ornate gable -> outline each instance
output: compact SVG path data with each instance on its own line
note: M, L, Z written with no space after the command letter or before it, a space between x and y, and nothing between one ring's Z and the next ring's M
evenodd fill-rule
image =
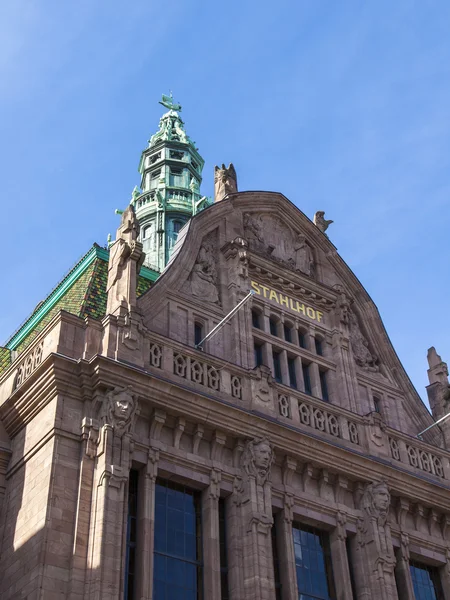
M324 373L328 373L329 388L326 394L332 402L364 415L379 409L378 398L383 406L383 416L397 430L406 427L411 434L430 423L430 416L413 387L393 349L375 305L320 226L312 221L280 194L263 192L244 192L230 195L193 218L175 251L172 261L157 283L138 301L147 328L193 346L195 322L207 333L251 290L255 291L252 305L261 312L263 325L259 331L253 331L249 306L209 343L207 352L251 370L255 367L253 347L255 341L267 348L265 362L275 375L272 351L284 361L283 373L277 378L289 385L289 369L295 369L288 360L294 360L298 348L285 339L286 327L295 329L295 339L306 335L307 347L300 350L304 366L312 365L314 374L310 393L319 397L324 384ZM413 422L409 424L405 409L411 413ZM300 385L301 374L297 373L296 385ZM275 326L268 324L271 318L279 324Z

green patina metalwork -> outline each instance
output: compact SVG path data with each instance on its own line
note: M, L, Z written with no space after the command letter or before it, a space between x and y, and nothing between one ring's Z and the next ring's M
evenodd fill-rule
M4 371L10 366L11 362L11 352L8 348L2 347L0 345L0 374Z
M180 116L181 105L175 102L171 93L162 97L161 104L169 109L160 119L158 131L150 138L148 146L142 153L138 169L141 176L140 192L135 186L131 198L141 229L140 240L143 244L146 259L145 264L152 269L161 272L165 267L171 256L180 228L195 214L210 204L210 200L200 194L200 188L204 161L198 152L195 143L186 133L184 123Z
M99 319L105 317L107 296L106 291L108 271L109 250L94 245L89 251L74 267L50 294L45 301L40 304L30 317L11 338L6 345L6 350L22 352L61 309L83 318L88 317ZM153 282L158 278L159 274L145 267L142 267L137 286L137 296L141 295L147 291Z

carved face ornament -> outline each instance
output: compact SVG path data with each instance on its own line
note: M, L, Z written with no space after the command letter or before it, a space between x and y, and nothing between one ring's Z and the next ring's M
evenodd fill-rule
M376 509L382 513L386 513L388 509L390 502L390 496L387 490L383 489L384 488L380 488L375 490L373 500L374 505Z
M258 469L262 469L267 470L270 466L272 458L272 451L269 445L263 442L254 447L254 451L255 465Z
M118 421L126 421L130 417L132 410L133 406L133 402L131 396L126 392L122 392L115 398L114 405L114 415Z

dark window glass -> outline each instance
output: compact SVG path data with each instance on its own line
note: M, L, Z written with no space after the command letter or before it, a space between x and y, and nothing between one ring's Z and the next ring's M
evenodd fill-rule
M221 588L221 600L229 600L228 575L227 546L225 503L224 499L219 499L219 531L220 553Z
M315 338L315 342L316 354L320 356L324 355L323 354L323 347L321 339Z
M195 322L194 327L194 331L195 345L197 346L202 341L203 337L203 327L201 323Z
M269 321L270 323L270 331L271 335L277 336L278 334L278 332L277 321L272 318L271 317Z
M274 523L271 529L271 533L272 549L273 556L274 576L275 582L276 600L282 600L281 589L282 587L280 575L280 563L278 554L277 543L277 534L276 519L274 515Z
M263 363L263 353L262 344L255 342L254 345L254 350L255 362L256 366L261 366Z
M260 323L260 314L258 311L254 310L252 310L252 323L253 327L260 329L261 328Z
M273 353L274 375L274 379L279 383L283 382L282 381L281 366L281 353L274 350Z
M378 413L381 413L381 403L379 398L374 396L373 399L374 407L374 411Z
M305 393L311 395L312 393L311 381L310 376L309 369L309 365L304 364L303 363L302 368L304 383L304 389Z
M290 325L284 324L284 337L287 342L292 342L292 329Z
M303 525L293 525L293 535L299 600L329 600L334 597L334 590L328 540L327 535L320 531Z
M416 599L421 600L443 600L443 595L438 570L432 567L411 561L410 565L410 569L414 592Z
M288 361L289 381L291 387L296 389L297 387L297 383L295 367L295 359L293 358L288 357Z
M299 345L300 347L306 349L306 338L305 334L301 331L300 330L298 331Z
M157 479L155 493L155 523L154 546L154 600L202 600L202 553L200 497L199 493L181 485L168 481Z
M173 221L173 231L178 234L180 230L183 226L183 223L180 221Z
M329 401L328 387L327 384L327 375L325 371L320 370L319 373L321 387L322 395L322 399L325 401Z
M138 482L139 474L137 470L131 470L129 478L128 499L127 527L126 550L126 562L124 588L124 600L134 600L135 596L136 551L137 515L138 489Z

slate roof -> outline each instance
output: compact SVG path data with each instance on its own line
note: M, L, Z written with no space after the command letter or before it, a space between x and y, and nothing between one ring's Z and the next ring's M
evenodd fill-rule
M0 374L11 365L11 350L22 352L37 336L61 309L82 318L89 317L96 319L104 318L106 311L107 296L106 289L107 284L109 251L95 244L69 272L50 294L45 301L39 304L30 316L11 338L4 347L0 347ZM148 290L159 274L145 267L142 267L137 286L137 296L139 297Z

